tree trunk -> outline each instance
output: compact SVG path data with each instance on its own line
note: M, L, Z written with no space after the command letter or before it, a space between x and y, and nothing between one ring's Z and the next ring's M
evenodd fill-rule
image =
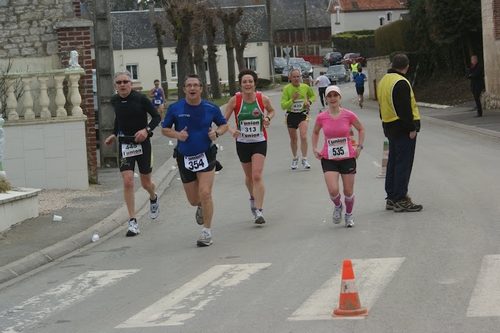
M208 64L211 86L211 92L214 99L221 99L221 92L219 83L219 78L216 60L217 58L217 47L215 43L215 37L217 30L216 26L214 25L213 18L206 17L206 25L205 34L207 42Z

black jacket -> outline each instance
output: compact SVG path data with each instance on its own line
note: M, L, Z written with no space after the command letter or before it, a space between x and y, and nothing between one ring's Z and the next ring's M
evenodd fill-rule
M468 77L470 81L471 87L472 92L480 92L485 89L484 78L484 71L483 67L479 64L475 64L477 65L473 69L472 65L468 70Z

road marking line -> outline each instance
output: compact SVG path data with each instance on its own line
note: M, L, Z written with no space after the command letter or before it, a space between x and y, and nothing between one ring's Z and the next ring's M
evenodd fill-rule
M263 263L259 264L219 265L213 267L161 299L147 308L130 318L114 328L130 328L145 327L174 326L183 325L185 321L195 316L197 311L201 311L213 300L220 296L224 289L235 286L244 281L249 279L251 275L271 265L270 263Z
M89 271L74 278L46 292L31 298L20 305L15 307L0 314L0 321L4 325L13 325L5 328L3 332L19 332L23 331L37 323L41 322L47 317L57 312L59 312L89 297L99 290L109 286L130 275L138 272L140 270L134 269L129 270Z
M500 316L500 255L487 255L483 257L479 274L472 294L467 312L467 317L487 317Z
M392 258L358 259L352 260L354 271L356 284L360 300L362 307L371 308L382 292L392 279L396 271L398 270L405 258L402 257ZM343 319L361 319L365 318L364 316L356 317L332 317L333 310L339 305L341 278L341 270L327 281L296 310L287 320L320 320Z

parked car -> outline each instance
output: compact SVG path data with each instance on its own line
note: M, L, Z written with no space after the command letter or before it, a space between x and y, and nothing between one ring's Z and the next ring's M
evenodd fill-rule
M336 84L340 82L348 82L350 81L350 77L349 73L344 66L345 65L333 65L328 68L325 74L326 78L327 76L331 83L332 84Z
M350 66L353 62L355 58L357 62L361 64L362 67L366 66L366 60L359 54L361 53L346 53L343 58L341 63L349 70L350 68Z
M292 57L288 59L288 64L293 64L298 63L305 62L305 59L300 57Z
M302 74L302 69L300 65L296 64L292 64L290 65L286 65L281 75L281 81L284 82L289 82L289 71L292 69L298 69Z
M274 70L275 74L281 74L286 65L286 61L281 57L274 57Z
M339 52L330 52L326 54L323 59L323 66L326 67L332 66L334 65L338 65L342 64L342 54Z

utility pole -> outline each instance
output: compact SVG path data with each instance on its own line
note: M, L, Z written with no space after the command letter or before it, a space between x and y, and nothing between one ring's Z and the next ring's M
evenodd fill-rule
M113 132L115 114L109 99L116 93L113 86L114 80L114 70L112 36L111 31L110 0L93 1L94 38L95 48L96 71L98 106L100 161L102 166L118 167L118 145L114 145L110 147L105 146L104 141Z
M268 20L269 40L269 53L270 71L270 75L272 83L275 83L274 62L273 49L274 49L273 36L272 22L271 7L271 1L273 0L267 0L266 5L267 16Z
M307 0L304 0L304 38L305 50L305 54L307 55L309 54L308 37L308 29L307 10Z

